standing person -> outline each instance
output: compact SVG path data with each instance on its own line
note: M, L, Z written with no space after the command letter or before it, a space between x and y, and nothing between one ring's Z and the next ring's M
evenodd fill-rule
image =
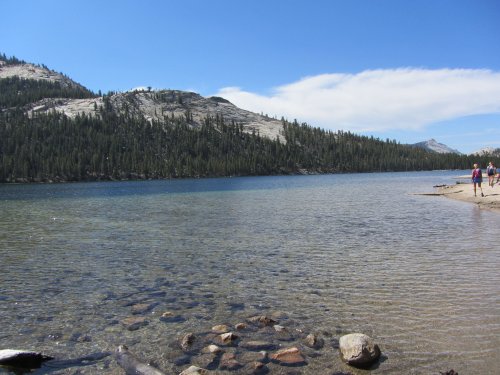
M477 162L475 165L474 163L474 168L472 171L472 177L474 193L474 196L476 196L476 184L481 190L481 196L484 197L484 196L481 185L482 183L482 170L479 168Z
M492 187L494 186L494 178L496 173L496 169L493 163L490 161L488 166L487 169L488 181L488 185Z

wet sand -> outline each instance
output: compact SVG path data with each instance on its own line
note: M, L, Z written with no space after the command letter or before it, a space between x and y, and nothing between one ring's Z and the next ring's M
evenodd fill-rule
M488 186L488 176L483 176L482 190L485 197L481 197L481 189L477 188L477 196L474 196L473 184L470 180L470 176L460 176L460 181L453 185L445 185L436 187L436 195L441 195L445 197L471 203L477 204L480 208L492 210L500 213L500 183L496 183L496 176L495 179L494 187Z

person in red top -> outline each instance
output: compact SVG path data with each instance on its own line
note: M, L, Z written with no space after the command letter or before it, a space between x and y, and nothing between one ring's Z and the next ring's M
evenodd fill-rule
M478 164L474 164L474 168L472 171L472 181L474 185L473 187L474 191L474 196L476 196L476 184L481 190L481 196L484 197L484 196L481 185L482 183L482 172L480 168L479 169Z

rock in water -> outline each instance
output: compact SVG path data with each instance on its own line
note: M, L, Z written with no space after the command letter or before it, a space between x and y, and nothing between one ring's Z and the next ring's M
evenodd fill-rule
M219 343L223 345L233 345L238 338L239 337L232 332L228 332L220 335L216 338Z
M378 345L374 343L372 338L364 334L358 333L353 333L341 337L339 341L339 347L342 359L348 364L357 367L363 367L367 366L379 358L381 353Z
M272 360L284 366L301 366L306 364L305 359L300 351L297 347L292 347L288 348L282 349L278 351L270 356L271 360Z
M140 328L145 326L149 323L146 319L145 317L141 317L133 316L134 317L129 317L122 320L121 322L128 330L133 331L140 329Z
M322 348L324 344L324 340L319 337L316 335L311 333L306 337L304 341L305 345L314 349L318 349Z
M39 368L43 362L53 359L53 357L47 356L40 353L35 352L18 350L9 349L0 350L0 365L21 368L26 369L30 369Z
M180 345L182 350L185 351L189 351L190 348L194 342L196 338L194 334L192 333L187 333L182 339Z
M115 353L116 360L119 365L124 369L127 375L165 375L164 373L153 367L147 364L141 362L131 354L126 346L120 345Z
M203 375L207 374L207 370L203 369L193 365L187 369L181 372L179 375Z
M219 334L223 334L226 333L230 331L229 327L227 325L221 324L223 325L217 325L213 327L212 328L212 332Z

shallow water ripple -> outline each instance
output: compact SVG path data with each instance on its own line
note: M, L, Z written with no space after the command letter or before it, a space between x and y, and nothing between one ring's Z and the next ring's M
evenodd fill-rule
M328 340L324 350L306 366L296 370L304 375L347 370L360 375L368 372L349 369L340 362L336 348L340 335L357 330L373 336L380 345L385 359L370 372L376 374L436 374L453 368L460 373L494 374L497 367L494 350L500 345L500 270L499 244L489 240L490 228L500 228L500 214L482 211L471 205L434 197L413 196L408 193L429 190L435 183L448 183L457 172L284 177L48 185L0 185L0 322L0 348L36 349L64 359L115 349L118 344L127 344L134 353L170 373L178 373L187 366L175 363L179 359L178 338L188 332L205 332L216 324L235 324L255 314L281 312L287 316L285 323L309 332L319 332ZM115 362L110 358L77 370L79 374L122 374ZM132 316L137 304L150 306L142 313L150 323L135 331L128 331L119 321ZM163 322L159 318L164 311L172 312L172 319ZM60 369L50 374L74 374L76 369ZM285 373L290 369L273 367L272 373Z

